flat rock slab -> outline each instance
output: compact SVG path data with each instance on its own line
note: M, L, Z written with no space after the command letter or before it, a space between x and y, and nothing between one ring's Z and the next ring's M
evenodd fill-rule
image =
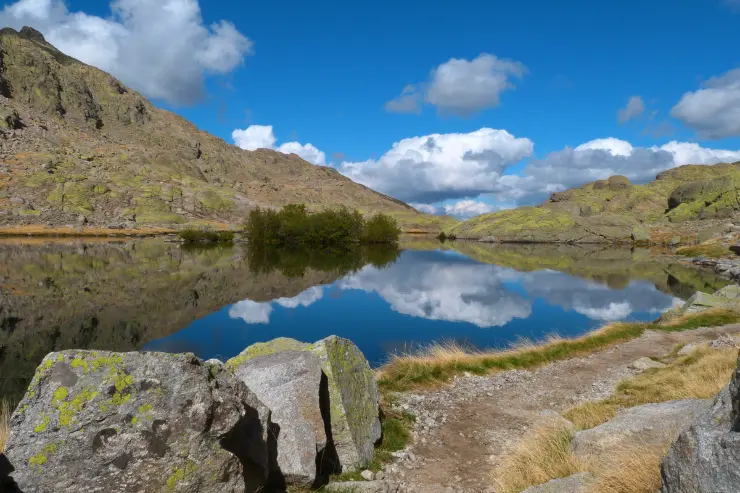
M277 440L277 461L282 481L290 485L309 486L317 479L317 455L322 456L327 444L327 440L320 402L321 383L323 375L319 358L311 351L284 351L274 354L270 354L246 360L232 369L236 378L245 383L272 412L272 421L279 429ZM327 475L334 472L328 464Z
M6 454L16 470L13 476L24 493L72 492L141 493L180 492L241 493L254 491L266 482L269 465L268 435L269 411L244 384L216 366L208 367L192 354L120 353L85 351L66 351L47 355L37 370L28 391L11 419L11 432Z
M321 490L330 493L397 493L399 490L398 486L390 482L377 480L379 481L354 481L329 483Z
M265 343L255 344L227 362L227 367L234 371L251 358L287 351L309 351L318 356L323 373L327 376L331 436L342 471L355 471L363 469L369 465L374 455L374 447L381 437L381 426L379 417L379 393L375 376L363 354L351 341L334 335L312 344L308 344L287 338L281 338Z
M526 489L521 493L586 493L590 484L593 479L593 475L589 473L580 473L564 478L555 479L543 484L531 487Z
M663 368L667 366L660 362L654 360L648 357L643 357L636 360L629 364L628 367L630 369L640 371L645 371L650 369Z
M620 411L615 418L597 427L576 433L573 440L573 451L578 458L589 459L597 458L603 454L607 454L616 447L637 445L664 445L674 440L681 430L688 427L712 407L712 399L688 399L655 404L648 404Z

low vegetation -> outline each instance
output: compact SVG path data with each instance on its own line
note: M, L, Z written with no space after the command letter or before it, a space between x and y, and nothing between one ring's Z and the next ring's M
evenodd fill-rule
M228 231L216 231L193 229L186 229L179 232L179 236L186 244L205 243L232 243L235 236L234 232Z
M437 386L446 382L456 375L464 373L483 374L493 371L533 368L554 361L566 359L600 350L639 337L647 330L680 331L704 327L720 326L740 321L740 314L722 310L711 310L694 315L673 319L670 324L648 323L614 323L581 337L572 339L562 339L554 336L541 345L530 345L504 351L470 351L453 344L431 346L411 354L393 356L389 362L379 370L379 383L385 390L400 391L423 387Z
M456 236L454 235L448 235L443 231L438 234L437 239L441 242L443 243L447 241L452 241L456 240Z
M547 419L537 425L525 434L523 438L507 455L500 466L494 473L493 479L496 492L505 493L518 493L533 485L541 484L555 478L570 476L585 469L584 465L579 462L571 452L571 444L573 437L573 431L564 422L553 419Z
M556 420L546 421L530 430L494 472L493 481L497 491L514 493L547 481L581 472L591 472L595 478L588 491L595 493L653 493L661 488L660 463L670 445L656 446L647 444L627 445L612 448L607 456L599 460L579 461L571 452L571 442L576 430L592 428L612 418L619 409L679 399L713 397L727 384L737 364L737 349L712 350L707 347L700 347L687 355L679 356L675 350L664 359L671 360L666 367L650 370L621 382L613 396L605 400L580 405L563 414L575 424L575 428Z
M676 254L688 257L700 257L719 258L731 255L733 254L728 248L728 247L720 243L708 243L692 246L688 246L679 248L676 250Z
M7 401L4 398L0 403L0 453L4 452L7 441L10 431L10 417L12 413L11 407Z
M366 220L359 211L343 208L313 213L308 212L305 205L293 204L284 207L279 211L258 208L251 211L244 232L253 245L268 246L345 247L362 243L397 244L401 231L395 219L388 215L379 213Z

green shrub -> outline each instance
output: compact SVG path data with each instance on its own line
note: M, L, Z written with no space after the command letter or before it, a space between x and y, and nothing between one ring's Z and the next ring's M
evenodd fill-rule
M343 208L313 213L308 212L304 204L291 204L284 207L279 211L257 208L251 211L245 228L245 234L253 245L278 245L296 247L300 246L321 247L344 247L360 243L397 243L400 235L400 230L396 222L392 217L378 213L367 222L359 211Z
M232 243L234 239L234 233L230 231L212 231L192 229L186 229L179 233L180 238L183 239L186 244L191 243Z
M365 225L363 236L364 243L397 243L401 232L396 220L392 217L381 213L377 213Z

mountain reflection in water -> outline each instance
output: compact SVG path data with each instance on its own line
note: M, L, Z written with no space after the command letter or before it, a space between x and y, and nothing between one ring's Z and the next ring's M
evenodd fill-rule
M493 246L461 242L443 245L429 239L403 243L403 250L374 247L342 251L251 249L244 247L186 248L157 239L110 242L74 240L56 242L0 241L0 394L15 401L21 397L37 365L48 352L67 349L191 351L204 358L230 358L251 343L283 336L313 341L334 333L354 340L374 364L381 364L391 352L434 341L453 340L481 347L504 346L521 337L538 339L554 332L576 336L611 320L647 320L698 290L713 291L726 284L712 274L668 262L656 262L644 251L523 245Z

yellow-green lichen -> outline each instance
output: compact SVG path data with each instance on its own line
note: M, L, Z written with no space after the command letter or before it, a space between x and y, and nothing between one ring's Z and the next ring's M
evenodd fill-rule
M175 491L179 482L185 481L187 477L191 475L197 469L196 464L192 461L188 461L184 466L175 470L166 481L166 487L167 491Z
M50 418L46 415L42 415L42 421L35 427L34 428L34 432L37 433L41 433L46 430L47 427L50 421Z

